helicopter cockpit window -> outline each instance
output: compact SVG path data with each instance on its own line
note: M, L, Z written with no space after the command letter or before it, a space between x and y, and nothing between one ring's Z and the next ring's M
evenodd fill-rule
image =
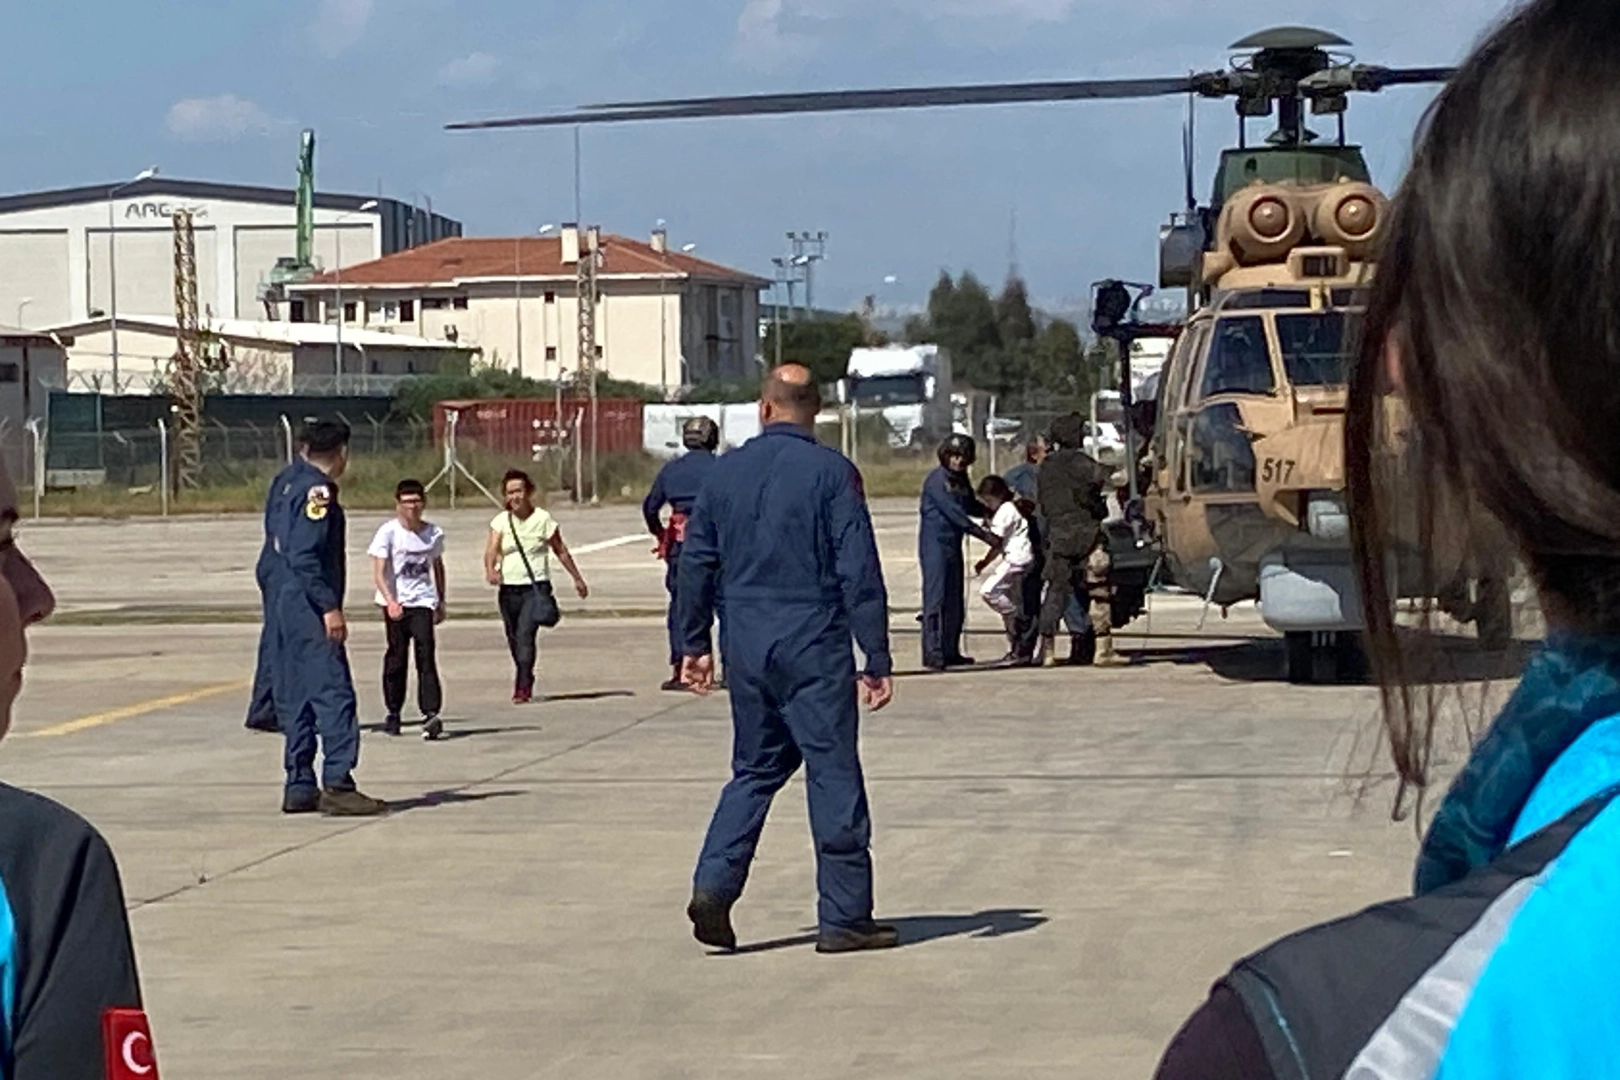
M1343 385L1347 380L1351 353L1363 317L1358 313L1330 311L1304 314L1280 314L1275 317L1277 334L1288 379L1296 386L1320 386Z
M1263 320L1260 316L1223 317L1215 324L1198 395L1203 398L1225 393L1269 393L1275 388L1275 382Z
M1216 494L1254 491L1256 484L1256 463L1251 441L1241 427L1241 414L1234 403L1219 403L1202 409L1192 421L1189 442L1189 461L1192 492L1199 494Z

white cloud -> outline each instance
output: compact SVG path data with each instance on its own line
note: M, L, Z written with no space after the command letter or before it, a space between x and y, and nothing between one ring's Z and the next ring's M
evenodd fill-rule
M493 80L500 66L500 59L485 52L475 52L448 62L437 74L436 81L441 86L464 86L488 84Z
M256 134L264 134L284 124L260 105L232 94L223 94L218 96L189 98L178 101L167 111L166 126L172 135L186 141L209 142L225 142Z
M318 48L328 56L337 56L359 42L365 35L375 9L375 0L319 0L318 11L311 30Z

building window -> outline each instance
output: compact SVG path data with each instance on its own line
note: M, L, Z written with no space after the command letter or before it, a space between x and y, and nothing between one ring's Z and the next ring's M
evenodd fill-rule
M389 301L384 303L383 308L383 312L384 318L388 321L394 321L398 319L399 311L399 305L395 302Z
M0 384L12 384L21 382L21 372L20 365L16 363L0 363Z
M413 322L415 319L415 308L414 301L410 300L402 300L399 305L399 317L401 322Z
M595 356L599 359L603 357L604 353L604 347L599 344L595 346Z
M549 362L557 360L557 355L558 351L556 346L547 346L545 350L545 359Z
M555 304L556 300L556 292L547 290L544 295L544 303L548 304Z
M353 301L346 301L343 306L343 317L345 322L354 322L357 317L357 304Z
M289 321L295 323L302 323L306 321L305 303L303 300L295 299L289 302Z
M371 375L380 374L380 361L373 359L369 361L369 371Z
M452 307L456 310L466 310L469 306L469 298L465 295L457 295L452 300Z
M423 310L442 310L446 308L447 302L445 298L439 297L431 297L422 299L422 306Z

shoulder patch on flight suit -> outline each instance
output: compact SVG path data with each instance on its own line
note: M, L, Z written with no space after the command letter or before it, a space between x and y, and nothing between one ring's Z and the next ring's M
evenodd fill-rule
M313 521L320 521L327 515L331 500L330 489L325 485L315 485L309 489L306 501L305 512L306 517Z

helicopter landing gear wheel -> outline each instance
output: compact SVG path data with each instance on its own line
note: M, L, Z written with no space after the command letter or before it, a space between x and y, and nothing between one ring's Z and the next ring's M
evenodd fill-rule
M1287 678L1290 683L1301 685L1359 681L1366 676L1366 660L1359 634L1352 632L1290 632L1285 634L1285 648L1287 660Z

